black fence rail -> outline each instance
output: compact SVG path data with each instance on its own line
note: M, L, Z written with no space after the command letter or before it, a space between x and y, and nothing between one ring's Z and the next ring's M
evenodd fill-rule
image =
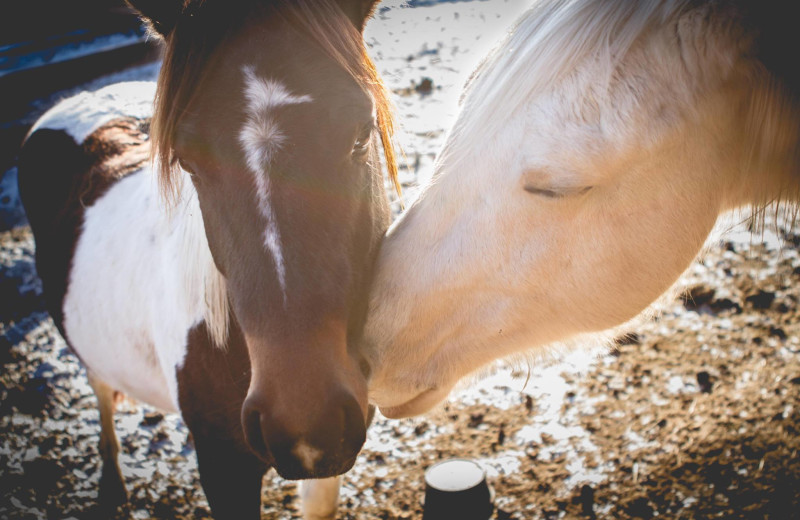
M46 107L41 100L48 100L54 93L80 85L97 77L157 59L159 54L156 42L147 36L145 29L136 14L121 0L27 0L23 2L0 2L0 91L4 100L0 105L0 175L12 166L20 143L30 125Z

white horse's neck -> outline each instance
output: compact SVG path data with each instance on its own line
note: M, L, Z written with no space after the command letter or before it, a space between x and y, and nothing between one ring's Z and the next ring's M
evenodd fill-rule
M765 81L762 87L753 91L748 100L748 111L744 126L745 138L742 157L743 162L742 173L745 178L735 187L731 189L731 207L746 205L752 205L758 208L777 202L793 204L800 202L800 155L798 155L798 143L800 143L800 111L796 101L791 100L778 85Z

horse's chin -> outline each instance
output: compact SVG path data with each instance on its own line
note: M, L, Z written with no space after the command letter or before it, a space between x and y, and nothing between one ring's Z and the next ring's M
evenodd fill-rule
M319 479L334 477L348 472L354 465L357 459L357 454L346 460L329 464L322 464L317 466L313 471L309 471L300 465L294 464L284 465L278 464L272 465L280 477L286 480L296 480Z
M446 398L450 391L450 387L439 387L426 390L419 394L415 397L399 405L389 406L386 407L378 405L381 414L388 418L395 419L406 418L421 415L429 411Z

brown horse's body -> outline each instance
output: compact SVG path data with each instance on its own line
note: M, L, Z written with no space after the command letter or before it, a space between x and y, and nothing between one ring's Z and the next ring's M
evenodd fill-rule
M360 33L372 2L245 2L228 8L224 2L135 2L167 45L158 86L142 82L116 85L60 102L34 126L19 157L20 190L37 245L37 264L51 314L66 340L85 365L100 405L102 466L101 499L114 506L126 497L117 457L118 445L113 429L114 394L119 391L164 409L181 413L194 438L202 483L216 518L259 518L261 477L271 465L287 478L317 478L304 491L306 518L332 518L336 509L337 476L351 467L364 440L368 419L365 364L351 344L361 331L372 264L389 217L377 148L390 140L391 122L381 85L364 51ZM148 160L152 146L156 147L155 169Z
M128 175L146 175L149 144L145 132L150 122L129 117L113 120L92 133L80 146L63 130L39 129L29 137L20 158L20 187L37 245L36 266L46 291L48 309L58 328L66 338L63 311L72 261L85 219L85 208L94 207L112 187ZM233 320L224 350L214 346L204 322L188 329L185 358L176 373L177 402L173 408L170 395L151 400L163 408L179 410L194 437L201 468L201 479L212 503L220 502L217 496L242 497L231 505L231 513L253 511L259 507L261 477L268 466L249 451L241 428L240 410L250 383L250 363L241 331ZM101 500L113 501L125 496L114 458L107 450L116 450L113 431L103 431L104 457L108 459L101 482ZM91 376L90 380L102 407L111 408L114 390L129 390L108 386L102 379ZM40 189L44 182L52 186L52 171L63 184L56 189ZM77 355L83 359L81 346L68 341ZM87 365L90 371L97 360L89 353ZM147 352L138 352L133 357L148 357ZM221 517L227 515L223 510L214 510ZM151 374L135 374L147 380ZM137 261L150 262L151 258L143 257Z

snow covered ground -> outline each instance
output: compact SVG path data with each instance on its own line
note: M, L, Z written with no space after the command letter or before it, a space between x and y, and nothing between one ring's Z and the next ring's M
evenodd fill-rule
M456 391L445 405L423 418L395 421L377 417L356 467L342 481L341 518L364 520L420 518L424 468L443 458L465 455L482 463L496 492L496 520L514 518L740 518L798 509L800 472L796 456L800 441L800 355L797 276L800 271L797 228L782 225L760 238L734 218L720 226L733 232L711 241L711 252L693 265L678 284L705 298L697 308L678 299L665 302L657 319L644 324L613 353L591 350L539 365L499 363L487 378ZM32 240L29 229L18 222L0 228L0 334L0 511L1 518L85 518L92 514L99 472L97 412L84 372L41 310L32 271ZM461 86L481 59L529 4L529 0L438 2L386 0L367 27L365 37L376 64L392 92L401 128L398 140L408 160L400 175L407 205L432 174L435 156L456 116ZM118 414L117 426L123 447L120 460L131 496L131 518L207 518L209 513L199 485L191 444L180 418L129 402ZM272 519L299 518L296 485L269 473L264 481L263 516ZM116 81L155 79L158 63L104 77L40 100L35 109L43 111L53 100L79 90L93 90ZM16 219L13 168L4 176L0 196L0 216ZM755 308L753 295L772 294L768 308ZM699 384L710 376L713 386Z

